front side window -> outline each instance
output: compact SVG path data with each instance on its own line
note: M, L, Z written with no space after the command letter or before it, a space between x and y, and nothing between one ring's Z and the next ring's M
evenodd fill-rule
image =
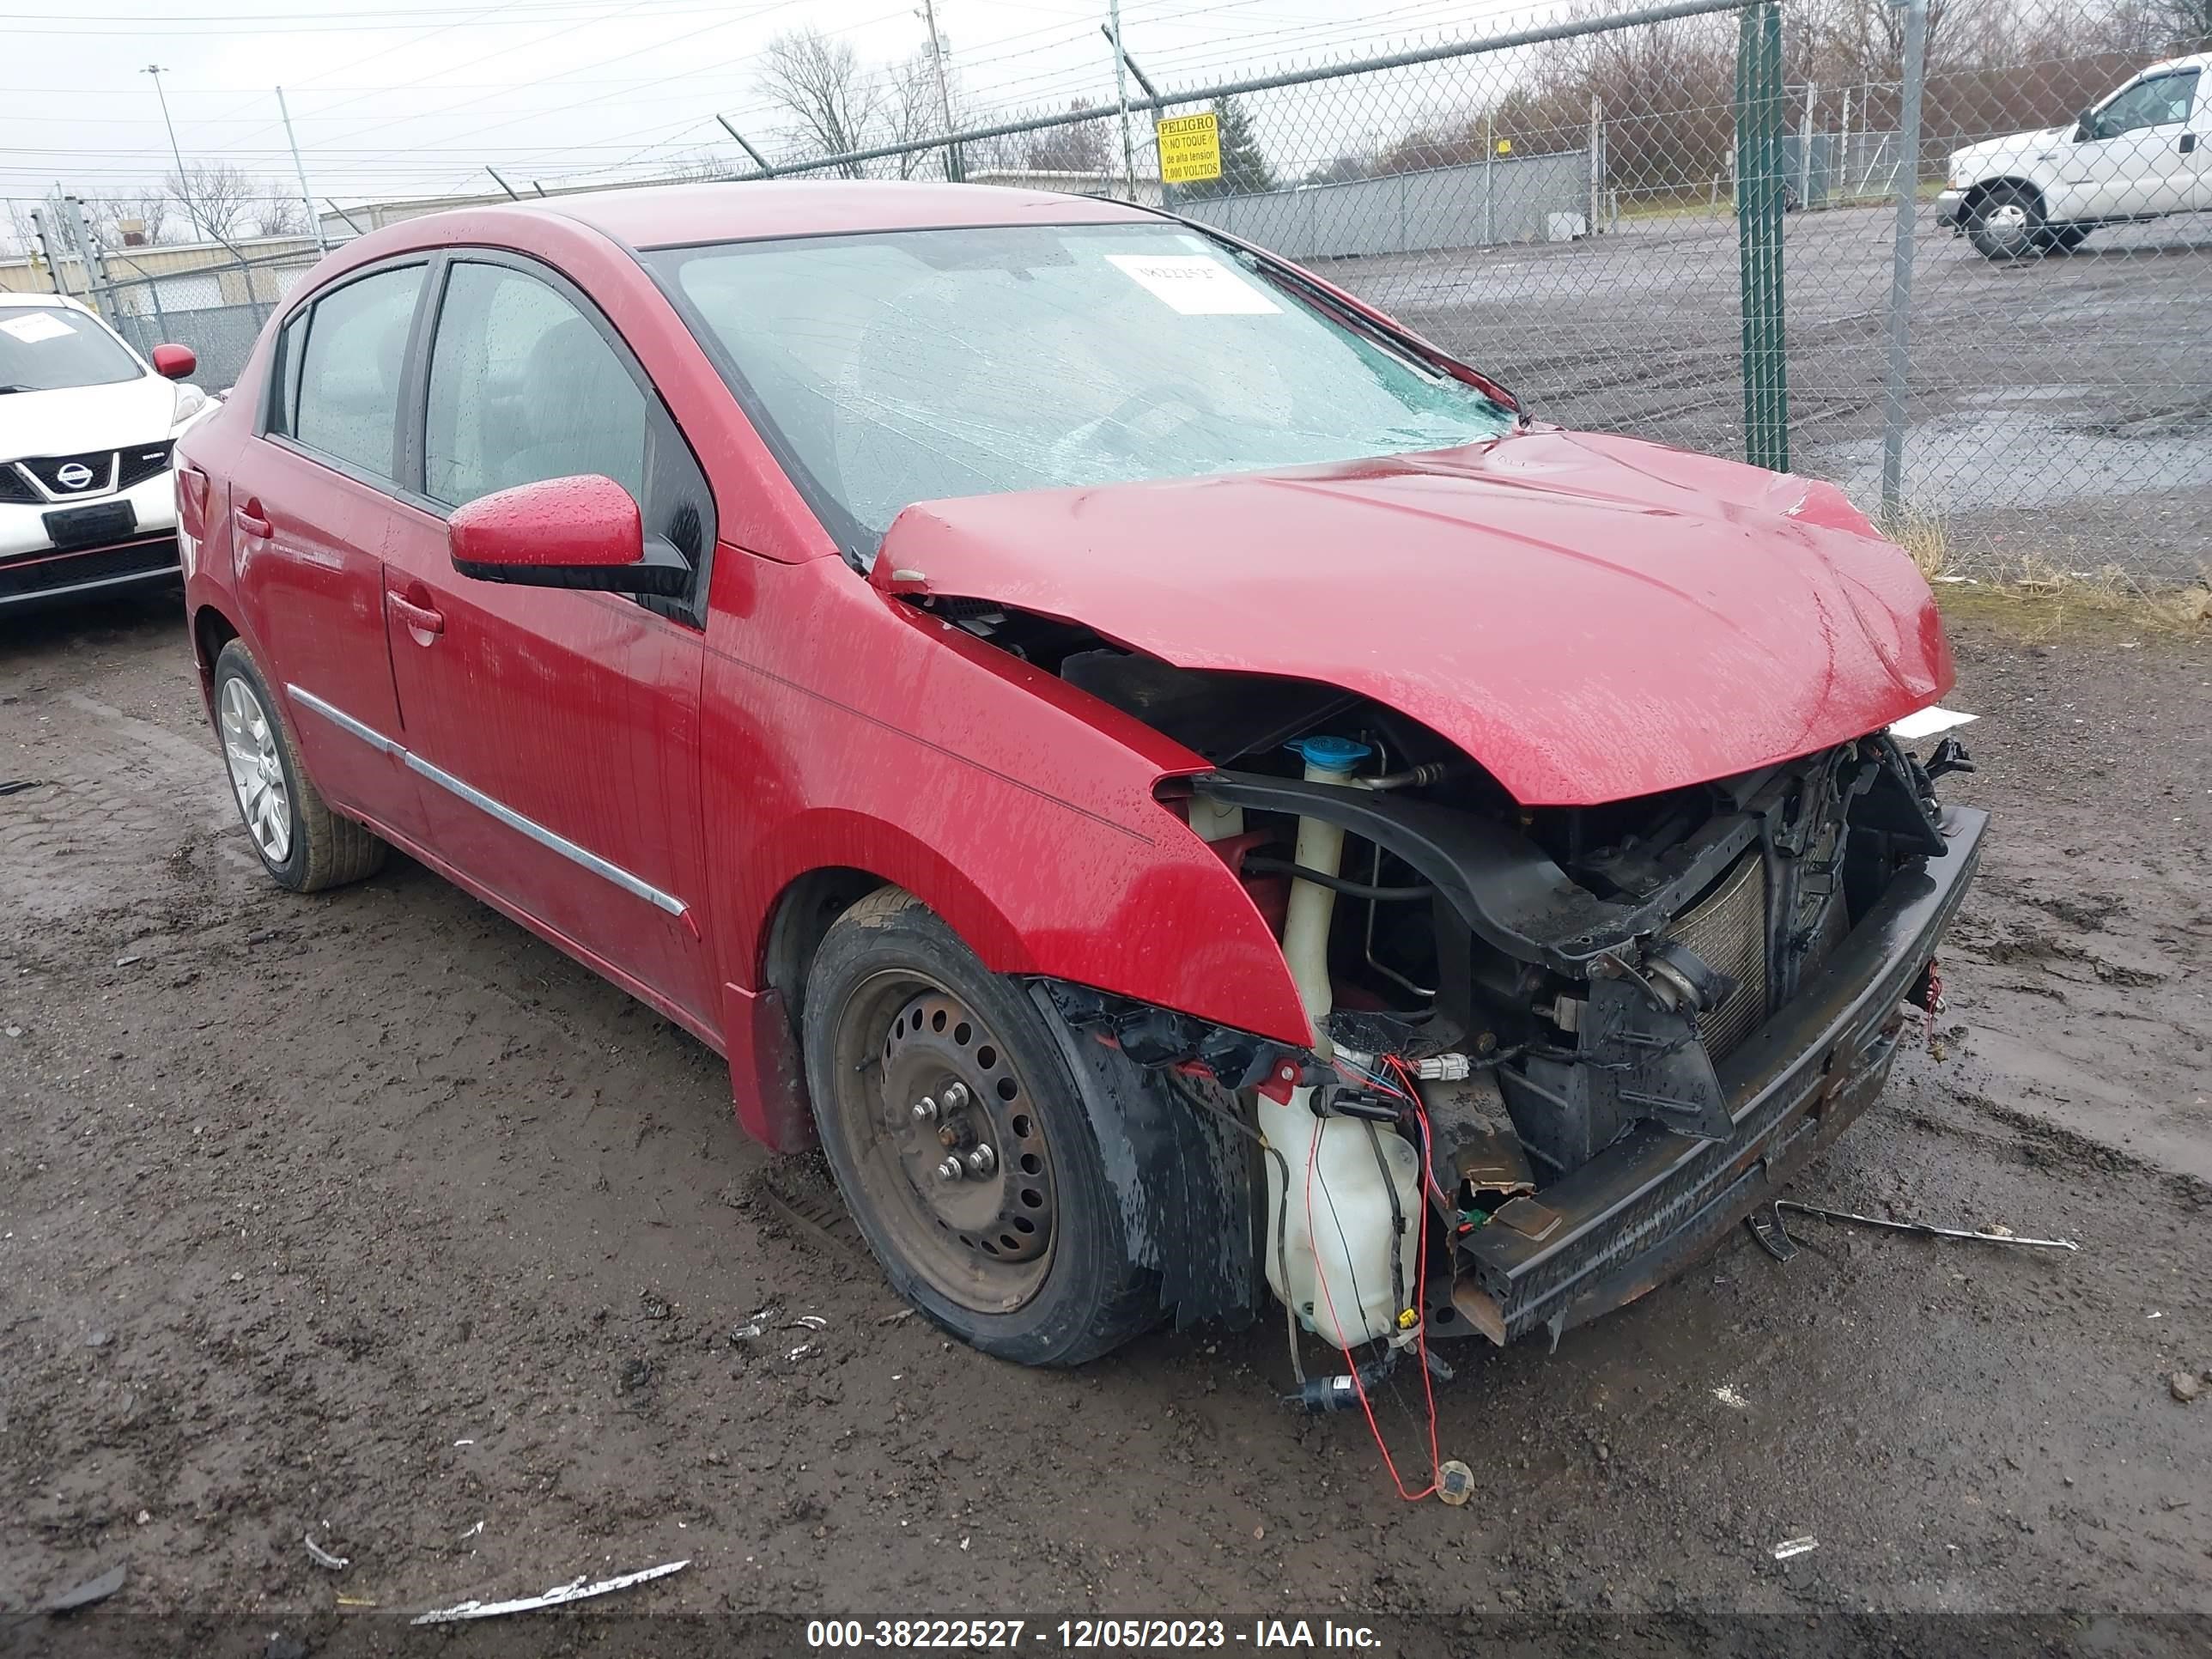
M100 323L86 314L57 306L0 307L0 395L120 383L139 378L146 372L124 345Z
M583 474L610 477L642 502L646 495L647 401L612 346L575 307L545 282L504 266L465 262L453 265L433 347L424 441L425 490L434 500L453 507L515 485Z
M376 273L340 286L315 301L299 354L289 433L301 444L385 480L397 477L396 451L407 342L425 268L412 266Z
M2185 123L2189 119L2199 78L2199 70L2189 70L2145 80L2116 95L2097 113L2094 137L2110 138L2142 129Z
M1267 276L1257 262L1179 226L1056 226L911 231L665 250L647 258L689 301L833 522L832 531L865 557L899 510L917 501L1042 488L1207 475L1457 447L1504 435L1514 416L1476 389L1345 321Z

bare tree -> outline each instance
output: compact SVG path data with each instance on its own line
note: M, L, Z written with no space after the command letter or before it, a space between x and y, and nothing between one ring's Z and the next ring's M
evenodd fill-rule
M867 147L886 100L883 81L861 65L853 46L811 27L781 33L769 43L759 79L763 94L794 120L799 142L807 152L836 156ZM848 177L862 177L860 164L846 162L838 170Z
M197 234L213 240L228 241L245 233L251 215L257 204L267 195L266 185L230 163L203 163L188 167L182 175L172 173L165 182L167 194L179 204Z
M304 203L296 197L277 195L262 198L254 204L251 222L255 234L264 237L299 236L309 234L310 227Z
M1111 150L1108 128L1102 114L1077 123L1040 131L1029 137L1024 160L1025 167L1033 171L1103 174L1109 169ZM1077 100L1069 106L1071 114L1092 109L1087 100Z
M162 241L172 232L174 204L167 195L156 190L130 195L88 199L84 204L88 223L96 240L110 252L127 245L126 226L134 226L148 245Z
M2172 46L2179 52L2191 52L2212 48L2212 0L2150 0L2149 10L2169 33Z
M4 204L6 212L5 232L6 241L12 251L29 255L37 250L37 238L30 219L28 204L10 197Z
M917 143L945 131L945 105L950 100L951 88L941 98L937 77L938 70L929 47L926 44L903 62L892 65L886 75L884 143ZM908 179L927 166L933 151L917 149L892 157L898 178Z

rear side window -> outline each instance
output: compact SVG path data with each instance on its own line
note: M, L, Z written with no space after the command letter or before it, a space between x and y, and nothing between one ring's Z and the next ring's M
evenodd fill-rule
M610 477L642 503L647 499L647 400L613 347L575 306L546 283L508 267L464 262L452 267L432 354L424 441L425 494L453 507L520 484L584 474Z
M293 340L298 325L287 331L285 392L293 404L288 430L299 443L385 480L397 479L398 437L407 342L425 268L414 266L377 273L348 283L318 300L307 320L304 342Z

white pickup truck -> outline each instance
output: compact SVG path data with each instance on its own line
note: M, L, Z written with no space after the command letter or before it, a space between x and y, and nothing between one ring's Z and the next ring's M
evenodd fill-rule
M2212 52L2153 64L2070 125L1990 139L1952 152L1938 210L1941 221L1961 231L1990 259L2008 260L2075 247L2098 226L2212 209Z

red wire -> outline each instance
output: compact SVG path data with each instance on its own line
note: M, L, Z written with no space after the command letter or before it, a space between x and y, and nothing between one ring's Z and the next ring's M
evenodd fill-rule
M1415 1110L1422 1127L1424 1140L1422 1170L1424 1183L1442 1210L1449 1215L1453 1207L1433 1176L1431 1133L1418 1091L1417 1081L1409 1068L1394 1054L1381 1057L1399 1076L1407 1086L1400 1093Z
M1440 1455L1432 1382L1427 1362L1425 1317L1418 1326L1417 1346L1424 1382L1431 1457L1431 1482L1419 1492L1408 1492L1382 1436L1356 1361L1352 1362L1352 1375L1356 1395L1398 1495L1407 1501L1421 1501L1439 1490ZM1321 1137L1317 1133L1310 1143L1304 1191L1310 1245L1324 1304L1341 1350L1350 1358L1351 1349L1333 1305L1326 1272L1322 1269L1313 1225L1312 1184ZM1425 1248L1427 1209L1422 1205L1418 1241L1416 1309L1425 1308ZM1416 1093L1409 1098L1422 1125L1425 1140L1430 1133L1425 1111ZM1384 1058L1404 1074L1395 1055Z

